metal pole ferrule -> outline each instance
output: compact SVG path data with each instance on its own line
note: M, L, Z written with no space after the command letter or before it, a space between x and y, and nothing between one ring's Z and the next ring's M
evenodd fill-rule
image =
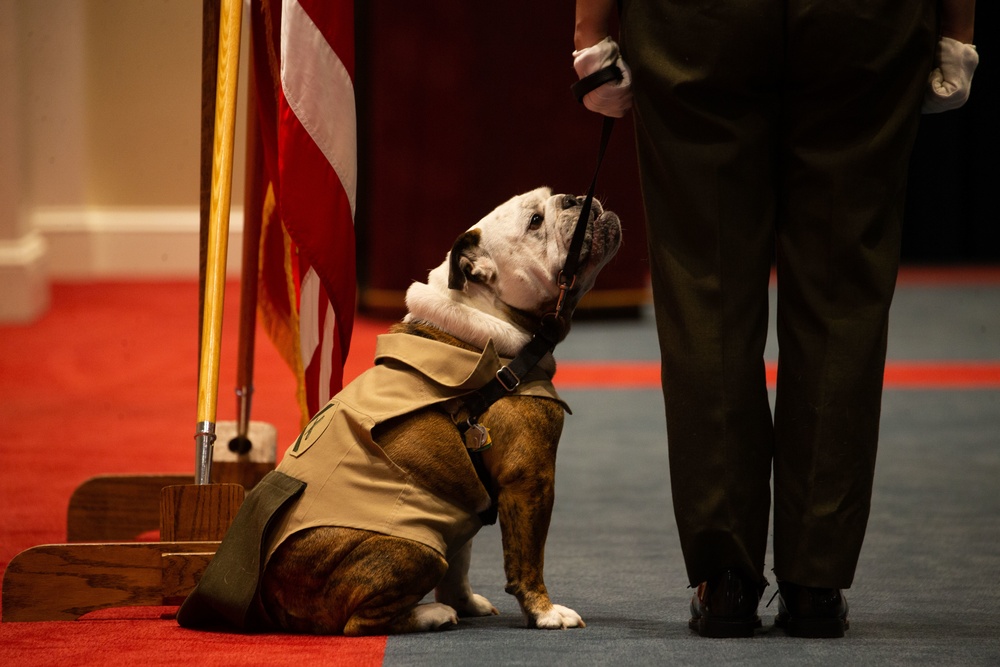
M201 485L210 484L213 453L213 446L216 439L215 422L203 421L198 423L195 437L196 443L196 458L195 483Z

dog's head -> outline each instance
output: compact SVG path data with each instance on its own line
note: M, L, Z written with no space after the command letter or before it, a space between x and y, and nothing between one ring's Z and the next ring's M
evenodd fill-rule
M543 187L512 198L495 209L457 239L444 263L431 273L427 285L416 284L408 291L407 300L411 318L427 321L473 344L484 344L483 336L492 337L502 353L511 354L517 352L545 315L554 312L559 295L559 275L565 264L571 241L582 208L583 198L570 195L553 195L550 189ZM618 216L594 200L579 261L577 280L566 297L561 316L566 325L581 297L593 287L597 274L618 250L621 240L621 228ZM517 329L516 342L496 336L496 325L488 318L496 318ZM428 287L444 300L431 309L422 301L433 296L422 287Z

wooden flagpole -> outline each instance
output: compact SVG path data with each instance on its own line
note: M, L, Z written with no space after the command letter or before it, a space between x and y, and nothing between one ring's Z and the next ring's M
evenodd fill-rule
M242 13L242 0L223 0L221 10L215 128L213 155L212 184L206 271L197 411L195 484L210 484L212 449L214 441L218 393L222 322L228 245L229 215L231 199L236 105Z

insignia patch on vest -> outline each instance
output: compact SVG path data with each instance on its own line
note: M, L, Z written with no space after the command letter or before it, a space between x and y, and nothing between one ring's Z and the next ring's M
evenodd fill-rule
M314 416L296 440L289 451L289 454L294 457L299 457L321 438L329 426L339 406L339 401L335 400L331 400Z

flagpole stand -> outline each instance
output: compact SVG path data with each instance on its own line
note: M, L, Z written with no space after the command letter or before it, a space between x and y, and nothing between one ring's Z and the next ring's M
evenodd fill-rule
M218 547L219 541L202 542L142 542L46 545L36 546L18 554L8 565L3 581L3 622L54 621L76 620L90 612L113 607L177 605L194 588Z
M105 476L90 479L74 492L67 517L67 534L71 540L130 539L145 531L159 528L160 542L117 542L41 545L17 554L6 568L2 584L3 622L74 620L94 610L123 606L167 606L180 604L201 577L243 501L246 486L251 486L273 466L273 455L249 467L238 458L219 468L223 477L239 478L240 483L215 483L212 474L221 326L230 195L242 0L204 0L202 155L204 177L206 122L212 122L213 149L207 261L203 273L198 404L196 475L171 475ZM205 94L213 68L219 77L211 80L216 102L209 104ZM217 50L210 47L214 34ZM218 68L209 66L214 57Z
M18 622L76 620L88 613L114 607L179 605L199 581L244 499L245 488L237 484L185 485L166 486L160 493L160 542L89 543L40 545L21 552L11 560L4 574L2 593L2 622Z

